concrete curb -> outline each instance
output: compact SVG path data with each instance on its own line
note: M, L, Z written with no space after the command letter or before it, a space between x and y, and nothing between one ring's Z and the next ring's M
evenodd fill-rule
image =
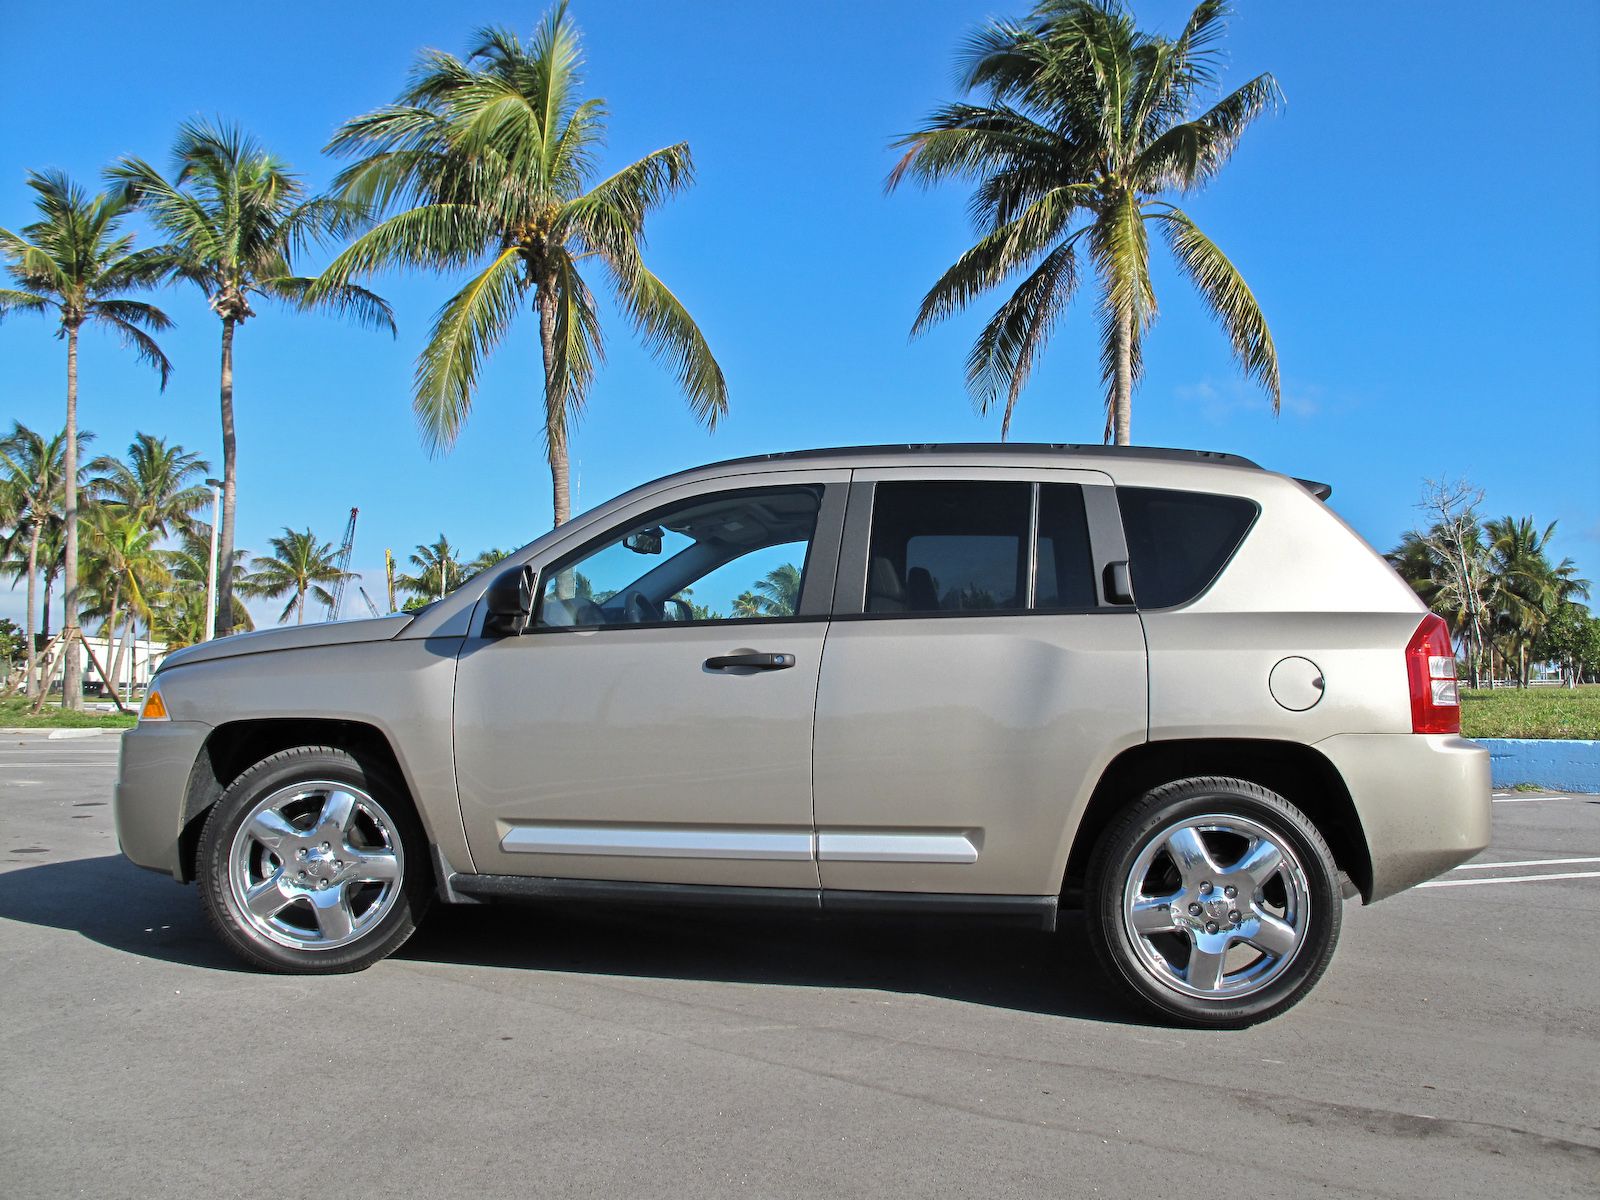
M127 730L123 728L61 728L39 727L0 728L0 736L8 737L12 736L45 734L47 740L68 740L123 733Z
M1600 793L1600 741L1569 739L1474 739L1491 752L1492 786L1503 788L1525 783L1538 785L1549 790Z

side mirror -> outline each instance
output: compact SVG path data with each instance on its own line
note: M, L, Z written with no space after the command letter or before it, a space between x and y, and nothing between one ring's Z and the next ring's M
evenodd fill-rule
M484 624L484 637L495 638L520 635L525 632L531 620L535 599L536 573L532 565L523 565L503 572L491 583L485 595L487 613Z

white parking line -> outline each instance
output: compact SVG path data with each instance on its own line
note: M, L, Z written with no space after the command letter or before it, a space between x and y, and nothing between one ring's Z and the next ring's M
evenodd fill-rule
M1494 869L1509 867L1527 867L1565 865L1600 862L1600 856L1559 858L1539 860L1519 860L1515 861L1467 864L1454 868L1456 871Z
M1421 888L1464 886L1589 878L1600 878L1600 871L1557 873L1541 875L1518 876L1499 878L1448 880L1436 880L1416 885Z
M1500 796L1496 795L1491 797L1493 803L1526 803L1559 800L1570 800L1571 797L1563 795Z

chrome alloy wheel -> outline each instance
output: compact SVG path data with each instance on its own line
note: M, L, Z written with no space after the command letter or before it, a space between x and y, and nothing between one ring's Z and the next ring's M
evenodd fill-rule
M241 921L267 939L294 950L321 951L345 947L371 930L390 912L400 895L404 870L403 845L393 818L371 795L356 786L328 781L298 782L272 792L252 807L232 840L228 862L228 899Z
M1123 919L1128 938L1143 966L1158 983L1186 996L1211 1000L1235 1000L1261 991L1288 970L1305 939L1310 919L1310 892L1304 868L1287 840L1256 821L1237 815L1211 814L1187 818L1156 831L1145 843L1128 874L1123 891Z

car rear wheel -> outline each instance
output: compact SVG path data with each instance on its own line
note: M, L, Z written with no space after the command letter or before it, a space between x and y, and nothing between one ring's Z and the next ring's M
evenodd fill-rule
M404 794L381 770L340 749L301 746L271 756L244 773L227 789L208 816L199 845L197 872L206 912L226 944L252 965L291 974L359 971L393 952L410 936L429 901L424 838Z
M1324 840L1307 816L1276 794L1244 780L1199 777L1167 784L1146 794L1101 835L1087 879L1092 940L1107 970L1139 999L1169 1018L1202 1027L1241 1027L1279 1014L1300 1000L1319 979L1331 959L1340 929L1342 901L1337 868Z

